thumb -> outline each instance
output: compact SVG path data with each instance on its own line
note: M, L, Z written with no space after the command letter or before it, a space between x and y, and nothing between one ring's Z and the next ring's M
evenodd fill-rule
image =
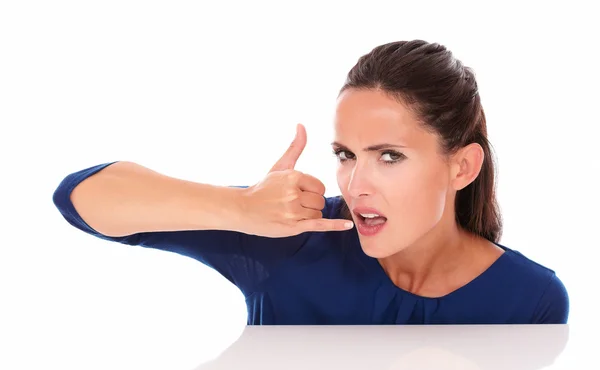
M294 168L298 159L306 146L307 138L305 127L301 124L296 125L296 135L294 139L286 151L280 159L276 163L269 172L280 171Z

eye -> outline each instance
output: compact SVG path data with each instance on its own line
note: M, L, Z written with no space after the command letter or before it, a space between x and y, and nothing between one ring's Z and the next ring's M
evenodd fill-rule
M336 150L334 150L334 153L338 158L341 162L354 159L354 154L348 151L340 149Z
M383 153L381 157L383 161L389 163L393 163L398 161L402 159L404 156L403 154L398 152L392 151L387 151Z

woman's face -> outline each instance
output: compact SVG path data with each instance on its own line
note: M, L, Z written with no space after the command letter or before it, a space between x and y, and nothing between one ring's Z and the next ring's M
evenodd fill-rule
M341 93L337 103L335 119L335 140L333 146L339 160L337 179L343 197L347 203L359 233L361 244L366 254L376 258L383 258L396 253L413 244L439 224L442 219L454 218L453 199L450 184L450 168L441 153L437 136L424 130L412 112L397 101L376 90L350 90ZM360 215L376 214L383 217L367 219Z

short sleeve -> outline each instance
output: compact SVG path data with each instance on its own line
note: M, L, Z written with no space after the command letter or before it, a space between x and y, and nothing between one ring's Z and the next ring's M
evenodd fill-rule
M306 233L284 238L270 238L229 231L213 230L201 230L139 233L122 237L112 237L101 234L88 225L77 212L70 199L71 192L80 182L116 162L110 162L85 169L71 174L64 178L55 191L53 197L54 204L69 224L86 233L106 240L123 244L146 247L176 253L180 255L192 258L212 268L238 287L245 296L252 293L255 286L268 277L273 270L284 260L291 256L304 246L311 233Z
M540 300L534 313L533 322L535 324L566 324L569 316L570 303L568 293L562 281L553 273L549 282Z

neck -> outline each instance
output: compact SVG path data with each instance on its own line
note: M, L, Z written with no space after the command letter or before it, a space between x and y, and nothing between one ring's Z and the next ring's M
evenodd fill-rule
M432 281L444 281L448 275L456 271L468 255L470 245L472 245L473 237L463 230L453 220L445 225L439 224L433 229L412 245L393 255L379 260L381 265L386 273L397 286L414 293L424 291L428 291Z

